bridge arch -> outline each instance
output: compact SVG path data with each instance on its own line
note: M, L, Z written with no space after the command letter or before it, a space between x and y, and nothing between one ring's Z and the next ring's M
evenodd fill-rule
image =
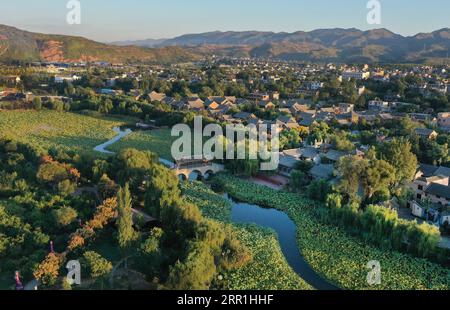
M189 181L201 181L203 179L203 175L201 171L196 169L192 171L191 171L189 175Z
M209 179L215 174L213 170L211 169L209 170L207 170L204 174L203 176L205 180L208 180Z
M181 173L178 174L178 179L181 181L187 181L189 179L188 176L185 175L187 174Z

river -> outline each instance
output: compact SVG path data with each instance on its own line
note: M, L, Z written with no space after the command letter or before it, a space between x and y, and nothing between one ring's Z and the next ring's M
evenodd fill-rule
M280 246L283 253L287 261L291 267L299 276L316 289L321 290L339 290L339 288L330 283L313 270L305 260L299 251L296 239L297 237L297 228L294 222L284 212L274 209L263 208L257 205L237 202L225 195L232 205L232 222L242 224L256 224L263 227L272 229L277 233Z
M305 260L298 249L296 238L296 225L284 212L274 209L263 208L257 205L236 202L227 195L226 197L232 205L232 222L242 224L256 224L263 227L273 229L277 234L281 249L287 261L293 270L303 279L314 288L320 290L339 290L339 288L330 283L313 270ZM113 155L114 153L106 150L105 148L115 143L124 137L132 133L131 129L122 130L118 127L113 129L119 134L112 139L94 148L94 150L101 153ZM160 163L170 168L174 168L174 163L164 158L159 158Z

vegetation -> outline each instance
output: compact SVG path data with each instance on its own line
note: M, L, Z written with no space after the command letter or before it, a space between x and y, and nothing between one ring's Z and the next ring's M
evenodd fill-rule
M216 278L214 285L219 288L242 290L265 289L272 290L279 289L283 290L294 289L311 289L311 286L298 276L288 264L281 251L277 236L274 232L257 226L249 225L233 225L233 231L241 242L248 248L252 255L253 259L247 265L237 269L231 270L221 273L221 279ZM182 183L182 189L183 195L189 202L193 203L199 207L205 217L224 223L230 223L231 219L231 205L226 199L214 192L202 183L194 182L196 183Z
M227 175L219 175L216 180L223 183L227 192L240 200L282 210L287 213L296 224L298 229L298 244L304 257L312 267L326 278L342 287L349 289L449 289L450 284L448 275L450 271L446 268L423 259L417 258L391 250L377 248L364 242L360 238L352 237L344 229L323 222L323 213L327 212L322 205L297 194L278 191ZM379 260L382 266L382 283L378 286L369 286L366 281L367 272L366 265L371 260Z
M116 134L112 129L117 126L125 125L129 119L122 120L110 118L83 115L71 113L61 113L47 110L37 111L6 111L2 110L0 113L0 137L11 139L20 142L26 143L41 150L41 152L55 149L73 153L93 153L93 148L98 145L114 137Z
M159 129L161 130L143 131L136 131L122 139L113 145L109 148L111 151L116 152L122 150L126 148L132 148L143 151L149 151L158 154L159 156L168 160L172 160L171 149L172 144L178 137L171 137L171 131L168 129Z

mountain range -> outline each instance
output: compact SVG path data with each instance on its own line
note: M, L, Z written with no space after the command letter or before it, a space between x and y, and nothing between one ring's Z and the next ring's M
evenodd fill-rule
M209 55L240 57L269 58L280 60L289 60L319 62L345 62L372 63L376 62L393 63L441 63L448 60L450 52L450 28L445 28L429 33L422 33L412 36L403 36L384 29L378 29L363 31L354 28L348 29L321 29L308 32L280 33L252 31L234 32L213 32L184 35L169 39L114 42L109 44L97 42L80 37L33 33L0 24L0 61L64 61L68 62L83 61L99 61L122 62L132 61L151 62L167 62L196 60Z

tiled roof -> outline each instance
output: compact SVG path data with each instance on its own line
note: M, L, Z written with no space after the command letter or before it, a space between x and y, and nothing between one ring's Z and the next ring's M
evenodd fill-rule
M436 183L433 183L424 191L428 194L435 195L433 196L438 196L443 198L450 199L450 187L448 186Z

